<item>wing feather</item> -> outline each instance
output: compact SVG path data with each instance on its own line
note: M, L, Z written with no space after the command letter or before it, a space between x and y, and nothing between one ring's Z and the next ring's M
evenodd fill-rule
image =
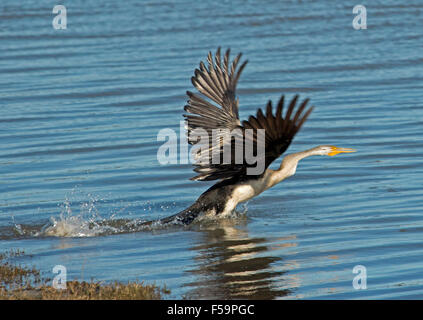
M194 165L194 171L198 174L191 180L211 180L237 178L242 179L247 177L247 168L257 165L246 162L244 153L240 163L235 161L237 152L239 147L244 148L244 143L253 143L253 150L257 150L258 136L258 129L265 129L265 153L257 155L258 159L265 161L265 169L288 148L292 140L312 111L312 107L306 110L309 99L304 99L297 109L298 95L294 96L289 104L284 117L283 113L285 97L282 95L273 114L272 101L268 102L264 110L258 109L257 113L241 123L239 119L239 102L236 96L236 87L240 76L248 61L244 61L239 67L241 52L230 63L230 50L228 49L222 57L220 48L218 48L214 57L210 51L207 56L207 65L200 61L199 69L195 69L194 75L191 80L195 88L203 95L219 106L217 106L198 95L187 91L189 99L184 109L187 113L185 117L188 129L188 143L193 144L197 143L197 139L189 138L192 131L198 128L204 129L209 136L209 145L207 150L201 150L197 156L197 161ZM215 156L220 160L224 159L225 148L229 145L231 155L230 162L222 161L218 163L212 162ZM247 133L248 129L252 129L253 135ZM211 135L221 128L217 135Z

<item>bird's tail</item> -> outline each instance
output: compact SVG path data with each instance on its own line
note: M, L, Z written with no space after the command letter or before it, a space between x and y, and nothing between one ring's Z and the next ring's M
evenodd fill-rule
M192 223L198 215L202 212L201 208L199 208L194 204L188 208L176 214L163 218L150 221L148 221L141 224L144 226L148 226L155 225L164 226L177 224L181 225L188 225Z

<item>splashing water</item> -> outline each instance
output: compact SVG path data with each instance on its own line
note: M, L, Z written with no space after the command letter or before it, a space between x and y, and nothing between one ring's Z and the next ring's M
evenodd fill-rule
M121 215L131 204L126 204L119 207L108 213L103 207L115 207L104 199L82 191L76 186L67 197L66 195L65 201L59 205L60 211L59 216L51 216L48 223L22 224L17 223L12 215L13 227L0 231L1 238L28 237L42 237L46 236L65 237L89 237L120 233L132 232L142 230L141 225L146 221L139 219L118 219L117 216ZM151 211L152 207L147 204L141 204L145 211ZM102 212L103 216L99 213Z
M59 216L51 216L48 223L40 224L17 224L12 216L13 228L7 237L4 231L3 233L6 238L15 237L44 237L48 236L59 237L91 237L145 231L159 230L172 225L181 225L176 220L174 223L162 224L159 220L146 224L147 220L136 218L137 219L118 218L129 206L133 206L135 204L126 204L109 213L105 213L104 205L109 207L109 203L105 199L95 196L90 193L86 193L75 187L60 206L61 210ZM245 215L248 209L246 203L240 207L240 211L235 211L232 217L225 217L225 220L230 220L238 218ZM149 202L141 203L141 210L150 212L155 211L156 207ZM208 219L199 219L200 224L206 224L216 222L220 217L208 217ZM158 209L166 212L173 209L173 206L165 205L160 205Z
M107 217L102 217L99 211L99 207L105 200L94 196L88 193L84 198L88 197L88 201L80 202L79 206L73 204L68 197L61 206L62 209L58 218L50 217L50 223L44 226L37 236L75 237L89 237L113 234L139 231L144 228L140 228L145 221L140 219L117 219L116 217L124 211L129 205L107 215ZM75 213L75 207L80 209Z

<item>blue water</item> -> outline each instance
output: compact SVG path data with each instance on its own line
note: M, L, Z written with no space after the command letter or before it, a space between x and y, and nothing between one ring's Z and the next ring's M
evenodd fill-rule
M52 1L22 1L2 0L0 9L0 252L17 247L29 254L18 262L34 265L51 277L54 265L65 265L69 279L123 281L137 279L171 288L170 298L359 299L423 298L423 103L423 2L372 1L367 4L367 30L355 30L352 26L354 1L174 1L74 1L67 3L67 30L53 30ZM190 79L199 62L218 47L231 48L233 55L241 51L249 61L239 83L240 115L243 120L269 100L277 100L280 95L310 97L315 109L287 153L295 152L323 144L355 148L357 153L324 158L314 157L303 160L294 176L240 207L235 218L190 227L140 231L137 222L166 216L187 208L211 183L188 181L194 174L190 164L159 165L156 152L163 142L157 141L158 130L170 127L178 132L187 90L192 90ZM367 271L367 289L355 290L352 284L355 265L364 265Z

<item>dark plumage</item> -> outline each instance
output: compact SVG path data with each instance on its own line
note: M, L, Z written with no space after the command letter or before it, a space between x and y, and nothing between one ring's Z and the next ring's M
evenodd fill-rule
M214 61L210 51L207 58L208 68L201 61L200 69L196 69L192 82L199 92L218 104L220 108L191 92L187 91L189 99L184 109L189 113L185 115L188 127L188 138L195 129L202 129L207 132L209 139L209 148L198 155L194 170L198 174L191 180L211 180L226 179L236 177L242 180L247 174L247 168L256 165L247 162L243 154L244 160L237 162L235 157L237 133L231 137L227 136L229 132L238 129L240 135L245 143L250 142L255 151L257 146L257 129L265 129L265 154L259 154L259 161L264 161L265 169L276 159L287 150L294 137L310 114L313 108L306 109L309 99L305 99L297 108L298 94L290 101L285 115L283 117L284 95L279 101L274 115L272 109L272 102L268 101L265 114L262 109L258 109L256 116L251 116L241 123L239 117L239 101L236 95L236 86L242 71L247 63L247 60L237 69L241 57L239 53L233 61L229 71L229 59L230 49L227 50L222 63L219 47L216 53ZM231 143L231 163L223 163L224 143ZM227 130L216 136L226 140L219 145L213 144L212 137L212 131L217 129ZM213 164L211 160L216 154L221 161L217 164ZM252 136L246 135L246 129L250 129L254 132ZM197 139L189 138L189 144L195 144Z
M206 138L207 145L199 150L193 170L198 174L191 180L219 180L199 197L190 207L174 215L158 220L159 224L178 223L189 224L200 216L229 216L239 203L249 200L287 178L295 174L298 162L302 159L315 155L324 155L333 156L340 153L355 152L351 149L324 145L285 156L277 171L267 167L285 152L313 109L307 108L308 98L298 104L298 94L289 101L284 115L285 97L282 95L274 111L270 100L267 104L265 110L259 109L256 114L241 122L239 118L239 101L236 95L236 86L247 61L240 65L241 53L230 63L229 48L222 59L219 47L214 59L210 51L207 58L208 67L202 61L191 82L200 94L187 92L189 99L184 109L188 132L188 142L193 145ZM244 147L248 142L256 154L256 163L249 163ZM250 173L249 169L256 166L259 161L264 165L263 171L255 174ZM264 131L264 150L258 148L261 135ZM153 221L144 223L151 226ZM228 154L229 149L230 159L225 158Z

